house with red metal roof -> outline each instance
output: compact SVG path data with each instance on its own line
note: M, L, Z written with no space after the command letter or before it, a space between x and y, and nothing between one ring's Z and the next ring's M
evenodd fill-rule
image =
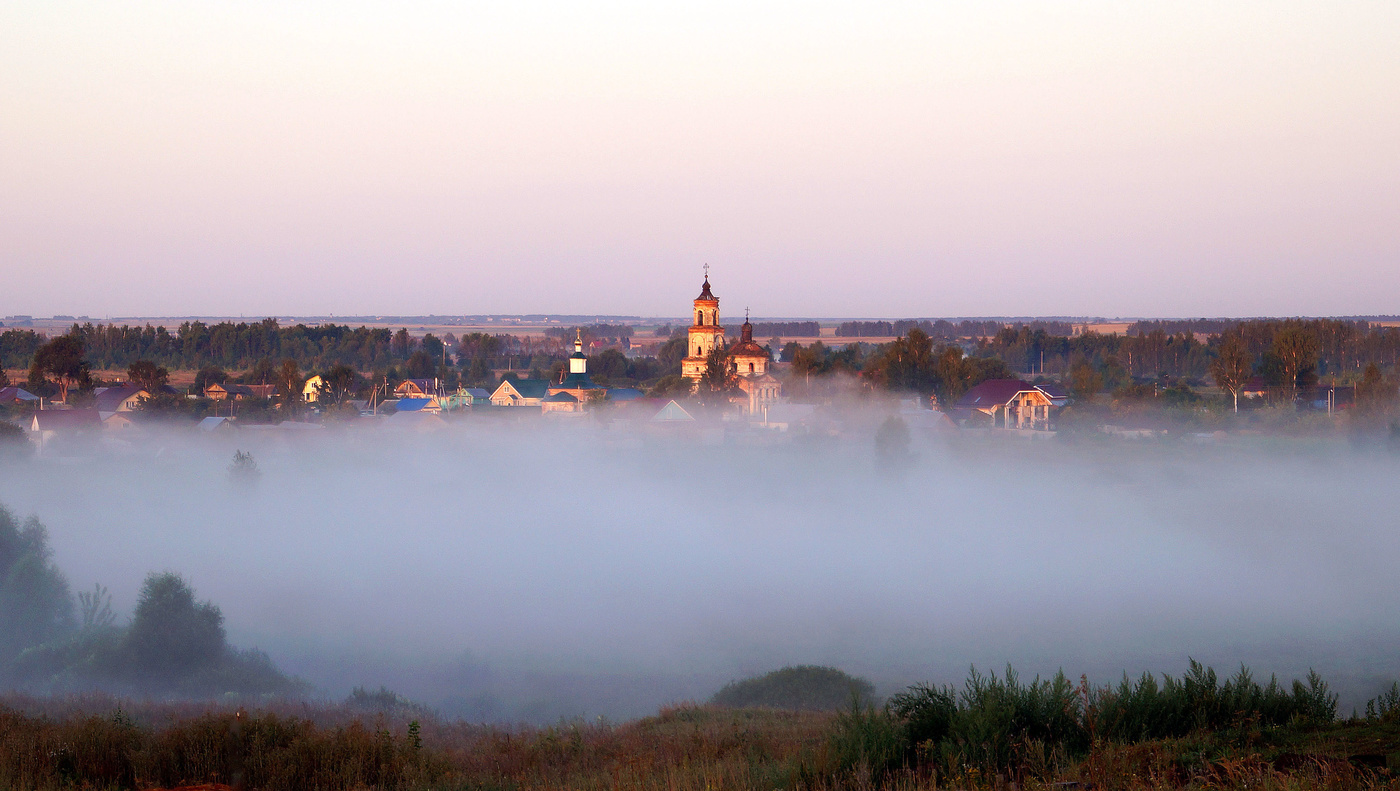
M1057 409L1068 402L1068 395L1058 386L1051 384L1036 385L1017 379L995 379L985 381L968 391L952 408L953 417L961 422L979 415L987 415L993 428L1048 431L1053 429L1053 417Z

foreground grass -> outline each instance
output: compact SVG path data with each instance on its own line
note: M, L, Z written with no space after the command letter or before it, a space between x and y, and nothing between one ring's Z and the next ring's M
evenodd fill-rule
M1037 762L1035 744L1017 744L1018 763L1001 773L971 769L940 778L933 770L901 768L878 775L841 745L852 738L849 718L823 713L681 707L626 724L567 723L547 728L498 728L300 704L273 705L249 712L229 708L123 703L110 699L11 699L0 704L0 789L154 789L213 782L248 789L520 789L695 789L982 788L1024 791L1043 789L1400 789L1388 766L1400 758L1400 722L1345 722L1313 729L1260 727L1247 721L1225 730L1133 744L1097 743L1084 755L1052 766Z

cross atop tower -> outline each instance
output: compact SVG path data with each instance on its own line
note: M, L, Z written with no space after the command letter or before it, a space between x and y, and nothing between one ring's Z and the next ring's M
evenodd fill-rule
M745 312L745 319L746 323L749 322L749 309L746 305Z
M711 266L706 262L703 266L703 268L706 281L708 278L708 272Z

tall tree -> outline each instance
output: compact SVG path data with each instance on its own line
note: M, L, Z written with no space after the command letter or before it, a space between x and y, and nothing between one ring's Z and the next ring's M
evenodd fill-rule
M147 575L124 643L134 672L141 677L169 682L213 665L222 657L226 647L222 613L215 604L196 601L194 589L178 574L166 572Z
M21 525L11 512L0 505L0 666L24 649L55 639L75 627L74 608L67 580L53 563L46 530L33 516Z
M438 365L436 359L423 350L416 350L409 356L406 366L408 378L423 379L430 379L435 377Z
M407 359L415 344L413 339L405 328L402 328L394 334L392 340L392 352L395 357L401 359Z
M1234 412L1238 413L1238 404L1239 392L1247 381L1252 369L1252 357L1243 341L1237 334L1226 334L1222 338L1217 358L1211 363L1210 372L1217 385L1232 395Z
M1283 378L1283 385L1291 403L1296 401L1300 375L1316 366L1320 350L1320 344L1315 334L1306 327L1299 325L1289 325L1279 330L1273 339L1272 350L1281 363Z
M37 373L39 377L52 379L59 389L60 400L66 403L69 389L75 387L87 387L90 383L90 369L85 357L85 346L82 338L71 335L64 335L52 339L36 350L31 367L31 378Z
M736 376L724 345L721 341L714 347L707 356L705 369L698 384L697 391L701 401L707 405L724 403L733 389Z
M166 368L159 366L148 360L137 360L130 364L127 369L128 380L139 386L152 396L160 395L167 384L169 379L169 374Z
M1081 359L1070 369L1069 375L1070 389L1076 400L1085 403L1092 402L1102 386L1102 378L1094 367L1087 360Z
M203 395L205 389L214 384L224 384L227 380L228 376L226 372L217 366L204 366L197 371L192 389L192 392L198 395Z
M270 359L262 358L257 361L244 377L246 384L256 384L261 385L276 384L277 376L276 368Z
M888 389L926 394L933 392L938 385L938 361L934 357L931 339L921 329L913 328L905 335L884 346L881 352L866 369L866 377L881 384Z
M331 404L340 404L355 390L359 379L357 372L349 366L343 365L336 365L321 375L322 382L319 389L319 397Z
M296 361L292 359L284 359L277 373L277 385L284 399L284 403L289 406L294 406L300 403L302 395L302 390L305 380Z
M1366 368L1361 379L1356 386L1356 405L1361 412L1374 412L1384 410L1394 404L1397 394L1396 385L1392 382L1387 382L1380 369L1375 363L1370 363Z

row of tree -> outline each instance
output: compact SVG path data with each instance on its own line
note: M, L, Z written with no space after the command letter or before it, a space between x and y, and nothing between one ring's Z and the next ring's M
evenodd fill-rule
M1136 324L1137 335L1052 335L1045 326L1004 327L975 343L941 341L916 325L886 344L850 343L840 347L790 342L781 349L780 360L790 363L795 382L841 373L857 376L869 387L934 395L949 404L985 379L1042 374L1059 377L1083 399L1105 390L1127 393L1145 382L1167 387L1183 380L1201 383L1208 377L1236 400L1252 380L1279 399L1291 403L1303 389L1322 381L1357 385L1363 393L1384 394L1390 386L1384 372L1400 361L1400 328L1331 320L1237 321L1221 334L1200 338L1187 330L1170 336L1162 326ZM562 373L569 349L557 340L478 333L440 339L430 334L418 340L401 331L340 328L324 337L377 337L387 345L387 366L375 367L353 362L316 363L329 355L261 357L249 363L235 381L251 384L276 384L285 399L296 399L309 372L319 370L333 402L364 393L374 383L395 384L403 378L438 379L448 390L459 386L495 387L501 371L522 371L532 378L555 379ZM110 347L95 354L88 346L90 339L112 340L114 327L75 327L70 333L41 342L30 351L27 387L37 394L66 399L70 390L85 390L94 384L91 373L98 360L114 359ZM674 391L688 345L680 333L662 344L654 357L630 357L613 348L590 357L590 372L602 384ZM158 355L128 361L127 376L153 393L166 384L169 364ZM224 365L208 362L199 368L192 391L199 395L209 384L235 380ZM258 327L264 341L280 331L271 320L255 325L217 325L221 328ZM29 348L27 331L10 331L8 348ZM133 334L158 338L163 330L145 329ZM290 337L298 337L298 328L287 328Z

